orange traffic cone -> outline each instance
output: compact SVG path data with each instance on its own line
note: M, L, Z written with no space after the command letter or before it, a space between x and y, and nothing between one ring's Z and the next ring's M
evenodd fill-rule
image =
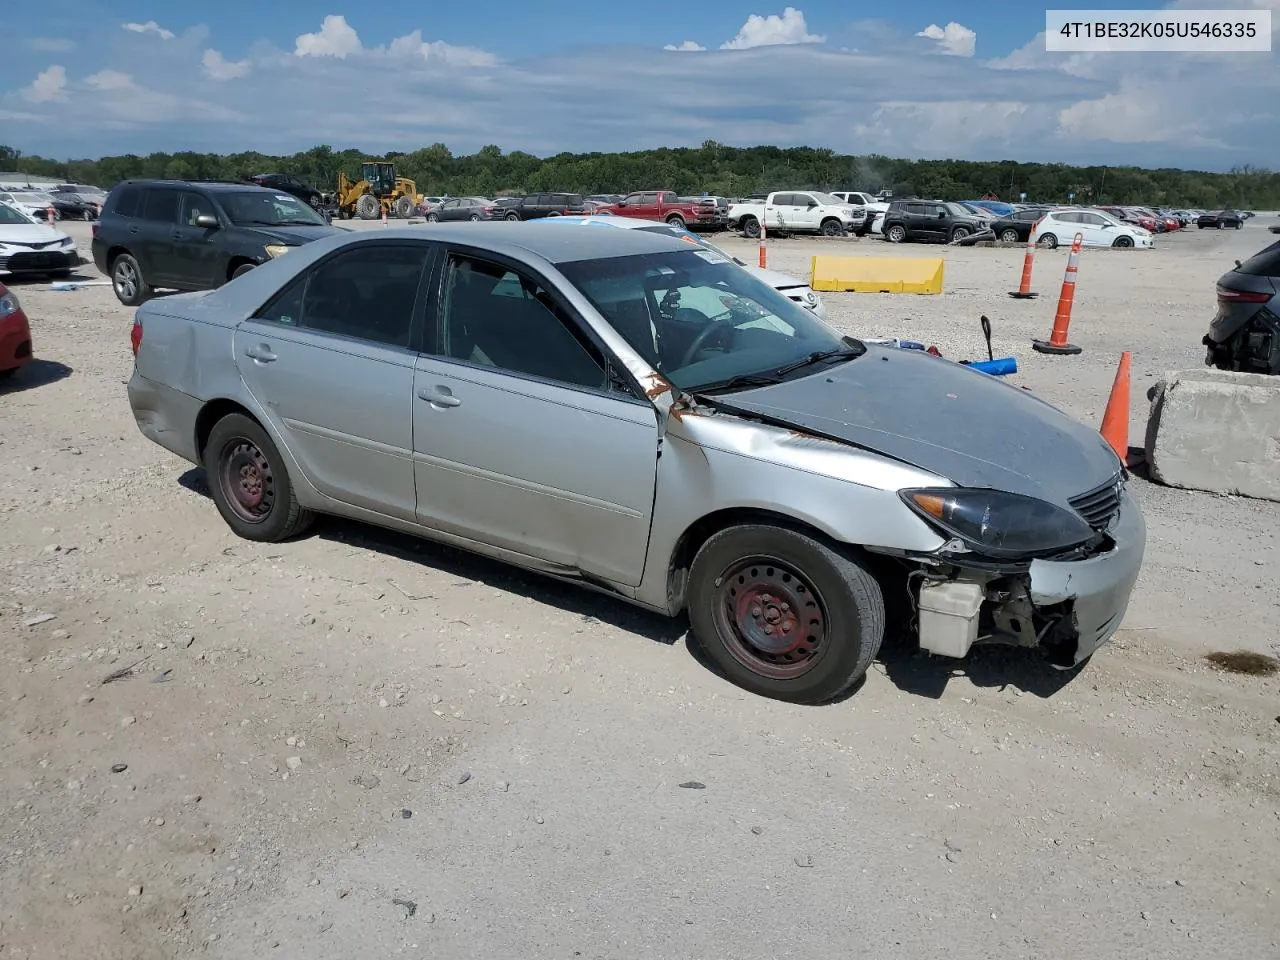
M1070 343L1067 338L1070 324L1078 270L1078 260L1083 238L1082 233L1077 233L1072 244L1061 290L1060 297L1049 341L1033 340L1032 349L1041 353L1053 355L1079 355L1082 351L1080 347Z
M1104 414L1100 431L1103 437L1125 464L1130 465L1128 438L1130 406L1130 382L1131 352L1123 351L1121 356L1114 381Z
M1033 299L1038 297L1038 293L1032 291L1031 287L1034 253L1040 221L1040 218L1031 226L1025 250L1023 270L1018 291L1009 291L1009 296L1018 299Z
M767 269L766 230L764 223L761 221L759 231L758 254L758 265L760 269Z

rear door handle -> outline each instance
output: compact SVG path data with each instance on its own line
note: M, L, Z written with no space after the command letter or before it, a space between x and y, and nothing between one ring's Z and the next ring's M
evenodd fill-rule
M136 226L131 226L128 233L135 234L139 233L139 228Z
M246 356L258 362L263 363L272 362L279 358L271 350L267 344L259 344L249 347L245 352Z
M459 407L463 401L453 395L448 387L438 386L434 388L420 388L417 392L417 396L435 406L444 408Z

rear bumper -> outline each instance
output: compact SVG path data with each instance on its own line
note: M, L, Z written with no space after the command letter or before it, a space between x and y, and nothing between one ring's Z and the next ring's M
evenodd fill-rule
M199 454L195 447L196 421L204 403L196 398L140 375L135 368L127 386L128 398L137 424L141 433L150 440L192 463L199 464Z

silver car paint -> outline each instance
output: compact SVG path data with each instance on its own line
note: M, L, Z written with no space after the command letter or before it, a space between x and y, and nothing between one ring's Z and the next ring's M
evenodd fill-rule
M280 449L303 506L418 534L618 594L652 609L675 614L683 605L683 588L672 568L683 538L701 518L728 511L764 511L807 523L844 542L926 555L943 547L944 539L902 504L895 491L907 486L950 486L947 474L846 443L698 407L651 369L557 270L553 259L577 259L584 251L559 240L582 232L559 229L554 239L532 224L467 224L381 231L316 241L212 291L157 298L137 310L145 334L128 392L142 433L180 456L197 463L196 418L206 403L225 399L241 405L262 422ZM469 245L482 230L481 246L521 261L553 283L621 363L645 386L648 403L584 393L435 358L416 358L404 416L424 440L388 442L365 436L356 445L336 435L371 429L366 420L335 422L331 413L280 416L248 386L234 332L258 334L245 321L287 280L339 246L383 240L429 239ZM1078 658L1086 656L1117 628L1141 562L1145 530L1138 507L1127 494L1115 528L1116 548L1089 560L1066 563L1035 561L1031 567L1031 593L1038 604L1074 598L1082 635ZM460 424L444 433L444 448L431 448L429 425L474 405L491 428L500 406L482 395L510 387L518 379L523 407L505 429L506 451L469 439ZM351 478L368 473L368 452L380 443L390 462L402 460L418 479L442 483L441 493L408 513L404 499ZM680 241L649 235L650 239L616 241L622 253L682 249ZM330 360L319 360L321 379L335 385L329 405L344 402ZM441 386L457 394L464 406L437 409L430 399ZM584 472L582 450L607 450ZM312 435L300 450L293 434L302 424ZM309 443L328 441L338 446L317 456ZM598 257L606 239L593 230L592 253ZM984 462L1019 453L1008 449L977 458ZM885 362L872 353L845 366ZM732 397L737 406L749 405L754 391ZM826 371L794 382L827 381ZM776 417L790 406L765 403ZM471 500L478 482L491 490ZM529 509L543 511L531 528ZM271 328L270 343L280 342L280 330ZM642 237L635 231L616 231L622 237Z

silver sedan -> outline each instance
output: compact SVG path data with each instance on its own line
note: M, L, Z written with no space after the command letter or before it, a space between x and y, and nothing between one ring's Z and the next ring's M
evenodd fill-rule
M143 434L206 470L218 511L238 536L271 542L300 534L318 513L339 515L417 534L590 587L675 617L687 611L693 637L730 681L763 695L800 703L829 702L859 682L889 631L905 630L930 652L961 658L979 641L1033 647L1062 669L1083 662L1118 629L1142 561L1146 529L1121 462L1096 432L1021 390L943 358L849 339L716 252L643 230L570 230L546 224L480 223L345 234L301 247L217 289L151 300L138 309L132 336L137 360L127 393Z

